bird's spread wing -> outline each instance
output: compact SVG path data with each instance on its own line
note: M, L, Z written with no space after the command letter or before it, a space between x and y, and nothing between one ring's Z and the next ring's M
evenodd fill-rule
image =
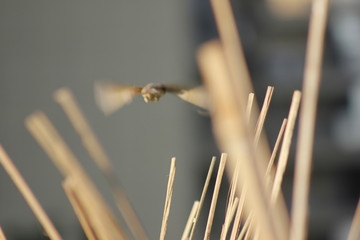
M119 85L108 83L102 83L100 82L95 84L94 88L95 92L95 99L96 103L101 110L107 115L112 113L122 107L126 104L130 103L134 97L140 94L142 88L135 86L127 86Z
M197 87L189 89L182 89L181 91L175 92L174 92L177 96L183 100L200 107L208 110L209 108L209 100L208 95L204 87L202 86Z

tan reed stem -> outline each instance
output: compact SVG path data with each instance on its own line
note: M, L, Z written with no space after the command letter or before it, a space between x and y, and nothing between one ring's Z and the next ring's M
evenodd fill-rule
M210 239L210 235L213 222L218 196L222 179L223 173L224 171L227 158L227 154L223 153L222 153L219 166L216 180L214 190L212 199L209 212L208 217L207 223L204 236L204 240L206 240Z
M293 132L296 121L298 111L300 103L301 95L300 91L294 91L292 101L289 112L286 128L284 133L284 137L279 156L279 158L272 191L271 199L272 205L276 202L280 191L284 173L286 168L292 140Z
M77 216L87 238L87 239L92 240L97 240L98 238L96 234L91 225L91 219L90 221L89 216L86 212L86 209L84 208L84 204L79 201L81 201L76 192L82 190L80 189L76 190L75 183L70 177L68 177L63 181L62 185L67 196L73 208L75 213Z
M214 14L221 42L223 46L223 50L227 65L228 70L229 84L232 88L236 100L238 104L237 108L241 111L236 114L244 114L245 98L249 93L254 92L241 43L240 37L237 30L236 23L230 0L210 0ZM274 231L279 232L280 239L288 239L288 228L289 223L287 210L282 194L275 208L274 214L279 216L279 221L275 221L272 225L276 226ZM258 165L259 174L265 173L265 162L263 161L270 159L270 152L267 140L264 135L262 135L257 153L258 157L252 160ZM250 117L249 125L248 127L250 132L253 128L252 124L259 113L259 107L255 100L254 109L254 118ZM265 190L270 192L270 188ZM248 138L252 138L251 134ZM220 84L223 81L219 81Z
M277 154L278 150L279 147L284 133L285 128L287 124L287 120L286 117L283 121L279 132L273 149L265 175L268 176L272 170L275 158Z
M0 162L20 192L43 227L50 239L55 240L60 240L62 239L60 235L47 215L37 199L24 179L2 146L0 144Z
M189 240L192 240L194 236L197 225L199 220L200 212L204 203L207 191L211 178L213 170L215 165L216 159L216 157L212 157L211 163L208 171L204 186L202 192L199 204L199 207L198 207L195 215L194 222L189 238Z
M274 89L274 87L269 86L267 89L267 90L263 103L262 109L261 109L255 129L254 145L257 146L258 142L260 138L261 134L264 124L265 120L270 104L272 96Z
M245 185L243 185L241 190L239 203L237 208L235 217L234 221L233 226L230 237L230 240L235 240L239 230L244 206L246 193L246 189ZM250 93L248 97L247 105L246 110L246 114L247 122L249 122L251 118L251 113L253 102L254 97L254 93ZM236 184L234 185L236 189L238 183L238 179L236 179ZM237 178L238 176L238 172L236 176ZM237 166L239 165L238 163Z
M214 134L221 150L228 153L231 157L227 166L229 170L235 168L236 164L236 160L241 161L240 173L239 175L242 183L246 182L253 189L247 193L246 201L250 204L245 204L247 210L254 209L255 213L256 223L261 228L261 236L266 236L267 239L277 239L281 240L286 239L287 235L288 223L286 217L286 210L285 205L278 205L274 208L270 208L270 192L265 183L264 176L266 168L264 160L259 151L255 151L253 141L249 134L244 114L245 110L240 111L237 105L237 101L234 95L233 89L229 83L229 77L226 62L219 42L213 41L203 45L199 52L199 65L204 78L207 89L212 100L212 106L213 110L211 112ZM240 184L237 191L241 192Z
M360 199L359 199L354 215L350 229L347 239L348 240L356 240L360 238Z
M227 201L227 205L223 227L221 232L220 239L225 239L227 234L228 229L231 221L232 221L232 217L230 220L229 218L230 214L233 209L233 205L236 193L237 186L238 182L239 170L239 165L240 165L239 161L238 161L232 177ZM237 209L236 207L235 212Z
M0 226L0 240L6 240L5 234L4 234L2 229Z
M230 1L228 0L210 0L214 14L217 26L221 41L224 47L224 51L230 71L230 75L233 80L234 87L235 87L237 92L245 93L241 96L246 96L250 93L254 92L250 76L246 62L237 28ZM257 104L255 107L257 108Z
M95 135L84 116L73 95L69 88L62 88L55 91L53 96L55 101L60 105L63 110L81 139L82 143L98 167L107 174L112 171L112 165L109 159Z
M253 218L251 217L249 217L249 225L248 225L246 233L244 237L244 240L248 240L252 238L250 237L252 237L254 233L253 224Z
M241 221L242 218L245 201L246 191L246 187L244 184L243 187L241 191L239 203L237 208L235 217L232 230L230 237L230 240L235 240L239 230Z
M166 235L167 227L167 223L170 210L171 203L173 190L173 185L175 177L176 167L176 158L172 158L171 161L170 171L169 176L167 188L165 203L162 221L161 227L160 238L158 239L163 240L164 240Z
M249 93L254 92L241 43L239 35L237 30L236 23L230 0L210 0L214 14L219 34L221 43L223 47L223 51L227 66L228 72L228 83L233 93L237 103L235 107L239 110L238 114L242 115L244 113L245 105L245 98ZM282 219L273 223L275 230L281 232L280 233L285 240L288 236L288 227L289 223L287 210L282 194L274 211L274 213ZM265 162L263 161L270 159L270 152L267 140L264 134L261 137L259 148L256 153L257 157L253 160L258 167L259 174L265 173ZM252 113L248 125L248 131L252 131L254 127L253 124L258 116L259 114L259 108L255 99L253 115ZM252 134L248 136L248 138L253 138ZM265 190L270 192L270 189ZM220 80L219 84L223 82Z
M244 224L242 229L241 230L237 239L240 240L244 238L246 234L249 230L249 227L252 220L252 214L253 216L252 212L250 212Z
M65 178L70 177L74 180L76 185L82 190L78 192L79 196L80 202L84 204L85 211L89 214L89 218L92 222L93 228L99 238L103 240L112 239L127 239L124 232L115 220L115 218L107 207L102 198L74 155L70 150L64 141L53 126L45 114L41 112L37 112L27 117L25 122L26 126L30 132L57 167Z
M226 213L224 224L223 224L221 233L220 238L220 240L225 240L231 223L233 219L237 209L238 208L239 198L236 197L233 202L233 203L228 206L232 206L227 209L229 209Z
M249 122L251 118L251 116L253 104L255 94L253 93L249 93L247 103L246 109L246 113L245 113L247 117L247 122Z
M315 128L317 102L321 79L322 63L322 59L326 26L329 4L329 0L313 0L310 21L304 73L303 90L303 99L299 117L299 130L295 160L295 170L292 207L292 215L290 237L291 240L306 240L307 232L308 199L309 191L310 177Z
M181 240L187 240L189 239L190 231L193 226L195 218L196 213L199 206L199 201L195 201L192 208L187 221L184 231L182 235Z
M63 109L76 131L79 135L85 148L105 177L110 187L117 206L121 213L127 225L135 239L144 240L149 239L135 211L127 197L117 177L112 164L110 160L94 133L71 92L68 88L61 88L54 93L54 98Z

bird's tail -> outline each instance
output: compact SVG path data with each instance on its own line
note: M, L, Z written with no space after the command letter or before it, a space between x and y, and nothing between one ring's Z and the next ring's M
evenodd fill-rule
M187 90L184 90L178 93L176 93L177 96L183 100L195 105L204 109L209 110L209 104L210 106L208 94L203 86L199 86L199 87L192 88Z

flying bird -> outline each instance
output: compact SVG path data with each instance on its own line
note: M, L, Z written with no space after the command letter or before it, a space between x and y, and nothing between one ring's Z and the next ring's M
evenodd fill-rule
M125 85L109 83L104 83L100 82L95 84L95 97L96 103L101 110L107 115L108 115L119 109L125 105L131 102L134 97L138 96L142 96L145 102L157 102L161 97L167 93L173 94L177 96L183 100L204 109L208 109L208 98L205 90L203 86L199 86L194 88L186 89L173 86L165 84L157 84L151 83L144 86L145 87L137 86Z

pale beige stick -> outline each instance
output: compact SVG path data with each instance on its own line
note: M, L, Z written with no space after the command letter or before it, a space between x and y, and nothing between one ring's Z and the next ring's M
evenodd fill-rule
M292 101L289 112L286 128L284 133L284 137L280 152L279 157L276 173L272 190L271 201L273 205L276 203L279 193L281 190L281 186L283 178L284 173L286 168L292 140L293 132L296 121L298 111L300 103L301 95L300 91L294 91Z
M232 232L231 230L230 240L235 240L239 230L241 222L241 219L243 211L245 200L246 191L245 189L245 185L243 185L241 190L239 203L237 208L235 217L233 225ZM251 117L251 113L253 102L254 97L254 93L250 93L248 97L247 105L246 110L246 117L248 122L250 121Z
M284 119L275 144L270 160L268 164L267 171L265 175L265 178L271 177L270 176L269 174L272 168L274 160L275 157L278 149L279 144L281 141L282 136L286 125L287 119ZM249 215L246 221L248 221L248 226L246 230L245 238L246 240L249 236L250 238L251 231L255 230L254 229L252 218L250 215ZM258 227L256 231L255 231L254 238L254 240L256 236L259 237L259 234Z
M89 215L89 219L91 219L93 228L99 238L104 239L111 239L112 237L117 235L118 229L114 229L113 222L106 213L107 213L105 205L101 201L92 184L73 155L68 149L66 145L44 114L40 112L37 112L27 118L26 123L27 128L49 156L65 177L72 177L76 183L80 185L81 190L79 196L80 200L84 205L85 210ZM119 239L124 239L121 233L118 235Z
M269 175L273 167L274 161L278 151L278 149L280 145L284 132L287 122L287 121L286 117L283 121L279 132L273 149L269 162L266 172L266 176L270 176Z
M251 116L253 104L255 94L253 93L249 93L247 102L246 111L247 121L249 122L251 118Z
M349 234L347 238L347 240L356 240L360 238L360 199L359 199L354 215L350 229Z
M237 196L234 200L234 202L232 204L232 208L230 212L229 213L229 218L228 216L229 222L228 228L230 224L235 215L239 202L239 198Z
M258 231L259 228L255 226L254 227L253 218L252 216L249 216L249 224L247 228L246 234L245 235L244 240L255 239L255 232L259 232Z
M233 240L235 240L240 224L242 209L244 202L246 192L245 189L243 189L240 197L240 201L236 216L235 218L233 227L230 239ZM271 171L273 164L274 160L278 150L278 146L279 146L284 132L287 120L288 119L284 119L277 138L275 145L273 149L272 154L270 160L268 164L267 170L265 176L268 177L269 177L269 172ZM251 220L245 220L249 222Z
M215 185L211 203L206 227L204 236L204 240L206 240L210 239L210 235L213 222L218 196L222 179L223 174L225 167L227 158L227 154L223 153L222 153L220 161L217 175Z
M255 129L254 145L257 146L258 142L260 138L261 134L264 124L265 120L270 104L274 89L274 87L269 86L267 89L267 90L263 103L262 109L261 109Z
M273 163L278 150L278 146L279 146L284 132L287 121L287 119L284 119L278 135L276 142L271 155L270 160L268 164L266 173L265 174L265 178L269 178L270 177L270 173L272 169ZM246 233L245 238L246 240L249 236L250 238L250 232L254 230L252 223L254 222L252 220L250 216L248 228ZM258 238L259 236L259 228L256 228L256 230L254 234L254 239ZM273 179L270 180L273 181Z
M235 95L236 100L240 106L237 108L242 109L240 113L241 115L246 103L245 97L254 92L250 75L247 65L236 23L233 9L232 8L230 0L210 0L221 42L224 48L224 54L228 67L230 84ZM251 131L255 128L254 124L259 114L259 107L255 97L253 109L254 114L250 114L249 131ZM266 139L262 138L262 143L259 149L261 149L261 154L263 159L269 159L270 153L269 147ZM254 161L261 161L259 158ZM260 169L262 163L259 163ZM253 136L251 133L251 139Z
M230 0L210 0L221 42L223 46L224 54L228 68L229 82L235 95L236 100L239 106L236 106L240 109L242 109L241 105L245 105L245 97L250 93L254 92L249 71L246 62L245 56L243 51L239 34L237 28L233 9L232 8ZM288 215L285 202L282 196L281 196L274 212L275 215L279 215L279 219L283 219L280 224L277 220L275 224L277 231L283 232L281 233L286 239L288 234ZM258 171L262 171L265 173L265 164L263 161L270 159L270 152L267 140L264 135L260 135L262 140L257 153L258 157L254 159L258 166ZM255 99L254 108L254 117L251 115L249 123L249 132L253 129L252 123L256 120L254 120L259 114L259 108ZM237 114L242 114L242 110ZM270 188L266 190L270 193Z
M322 59L326 26L329 4L329 0L313 0L310 21L304 73L303 90L304 95L300 112L299 123L299 130L295 159L294 181L292 207L292 213L290 237L291 240L303 240L307 238L308 195L309 195L310 180L312 156L314 141L316 115L318 94L320 88L322 65Z
M247 66L239 35L237 30L236 23L230 0L211 0L213 10L221 42L224 48L224 53L228 70L229 82L231 87L231 91L235 94L234 97L238 103L237 108L241 111L236 114L243 114L245 98L249 93L254 92L253 89L249 72ZM273 211L271 211L275 218L278 218L278 221L272 221L272 225L275 227L275 231L279 233L281 239L287 239L288 235L289 223L288 214L285 202L282 195L281 195ZM270 159L270 149L265 135L261 135L261 140L257 153L255 154L259 156L250 161L254 161L257 166L257 171L262 175L266 170L267 160ZM254 108L254 112L249 123L248 131L251 131L253 128L252 124L259 113L259 108L255 99ZM268 185L265 185L266 194L270 194L271 189L268 189ZM223 84L223 81L218 81L218 84ZM247 137L252 138L253 134ZM230 91L224 98L229 95ZM270 236L268 233L266 237Z
M62 88L55 91L53 96L55 101L59 104L69 119L74 128L79 135L85 148L88 152L99 168L107 174L112 171L112 165L108 157L103 149L100 144L91 128L86 120L77 103L71 91L67 88Z
M81 190L79 196L81 203L83 203L92 221L94 230L99 238L104 240L116 238L119 239L126 239L124 231L120 228L119 224L115 222L115 218L109 210L100 195L72 152L70 150L44 113L40 112L36 112L25 119L26 126L35 139L36 139L43 149L65 177L69 176L72 177Z
M230 1L228 0L211 0L213 10L218 30L220 35L221 41L224 45L224 50L227 61L229 65L231 77L237 80L234 82L237 92L243 92L245 96L253 91L252 83L241 44L240 38L237 29L236 23Z
M244 238L249 229L250 222L252 221L252 212L250 212L247 219L246 220L244 224L242 229L241 230L237 239L240 240Z
M241 191L240 198L236 213L232 230L230 237L230 240L235 240L237 235L240 228L241 220L242 218L245 201L246 191L246 187L247 186L243 185L243 189Z
M62 239L60 235L47 215L37 199L24 179L2 146L0 144L0 162L22 195L41 224L46 232L50 239L54 240L58 240Z
M253 240L259 240L260 239L260 235L259 228L257 228L254 235Z
M270 176L269 174L272 168L274 160L275 157L278 149L279 144L281 141L282 136L286 125L287 119L284 119L283 123L280 130L279 134L274 147L270 160L268 164L267 171L265 175L265 178L271 177ZM248 216L249 222L246 234L244 238L244 239L248 239L250 236L251 232L255 230L253 224L252 217ZM257 231L255 231L255 232L259 233L257 227ZM256 234L254 232L254 240ZM258 234L256 235L259 236Z
M227 234L228 229L230 224L229 220L230 212L231 212L233 208L232 204L234 203L234 199L236 194L236 189L238 181L239 171L239 161L238 161L235 169L233 174L230 186L228 199L227 201L227 205L223 227L221 232L220 239L225 239Z
M238 161L235 169L233 175L232 180L230 185L230 189L228 201L228 206L226 211L226 215L231 211L232 207L232 205L234 201L236 194L236 190L238 181L239 173L239 169L240 165L239 161Z
M5 234L4 234L2 229L0 226L0 240L6 240Z
M199 201L195 201L192 208L187 221L184 231L182 235L181 240L187 240L189 239L190 231L194 223L196 213L199 206Z
M213 170L215 165L216 157L212 157L211 163L208 171L204 186L202 192L198 209L197 208L196 214L194 219L194 223L190 233L189 240L192 240L194 236L197 225L199 220L200 212L204 203L207 191L211 178Z
M97 240L96 234L94 230L92 229L91 225L91 221L85 209L80 201L80 199L77 195L77 191L75 186L75 182L69 177L68 177L63 181L62 185L67 196L73 208L75 213L77 216L87 238L87 239L92 240ZM78 189L79 192L82 189Z
M173 185L175 177L176 167L176 158L172 158L171 161L170 171L169 176L167 188L165 203L162 221L160 235L160 240L164 240L166 235L167 227L167 223L170 210L171 203L173 190Z
M242 47L239 35L237 30L236 23L230 0L211 0L213 10L221 42L224 48L224 55L225 55L229 79L228 83L231 89L224 97L231 95L231 91L236 95L233 96L238 104L237 108L241 111L236 114L242 115L244 111L245 98L249 93L254 92ZM274 211L271 211L275 218L278 218L279 221L273 221L272 225L276 228L274 230L279 233L281 239L288 239L288 226L289 224L288 215L285 202L282 195L275 207L274 205ZM257 157L251 160L257 165L256 170L262 175L266 170L266 162L270 157L270 151L266 138L262 134L259 149L256 153ZM254 119L258 116L259 112L257 104L255 100L254 109ZM252 117L249 123L248 132L253 129L252 123L255 121ZM266 184L265 187L265 191L269 194L270 190ZM218 81L218 84L223 84L223 81ZM253 138L251 134L248 138ZM219 87L217 85L214 90Z
M225 240L231 223L233 219L238 206L239 200L240 199L236 197L231 205L231 208L226 213L224 224L223 224L221 233L220 238L221 240Z
M136 239L146 240L148 238L144 229L124 191L119 182L111 162L87 121L70 90L66 88L61 88L54 93L54 98L60 105L68 117L74 128L79 135L86 150L102 172L111 188L114 197L116 201L117 206L121 213L128 227Z
M239 178L242 183L246 182L251 187L251 191L248 191L246 201L250 204L245 204L247 212L253 208L256 224L261 228L261 237L269 239L283 240L287 238L287 229L288 223L286 217L286 210L285 205L278 205L272 208L270 206L270 194L265 183L264 175L266 169L265 160L259 151L255 151L253 141L248 132L248 128L244 114L245 110L240 111L237 104L237 100L234 95L233 90L229 82L229 76L226 63L220 43L216 41L212 41L203 45L200 49L198 57L201 71L204 77L205 83L212 101L212 109L211 114L214 134L221 150L228 153L231 157L228 162L227 167L232 172L236 165L236 160L241 160L241 164ZM241 192L241 185L238 184L238 192Z

